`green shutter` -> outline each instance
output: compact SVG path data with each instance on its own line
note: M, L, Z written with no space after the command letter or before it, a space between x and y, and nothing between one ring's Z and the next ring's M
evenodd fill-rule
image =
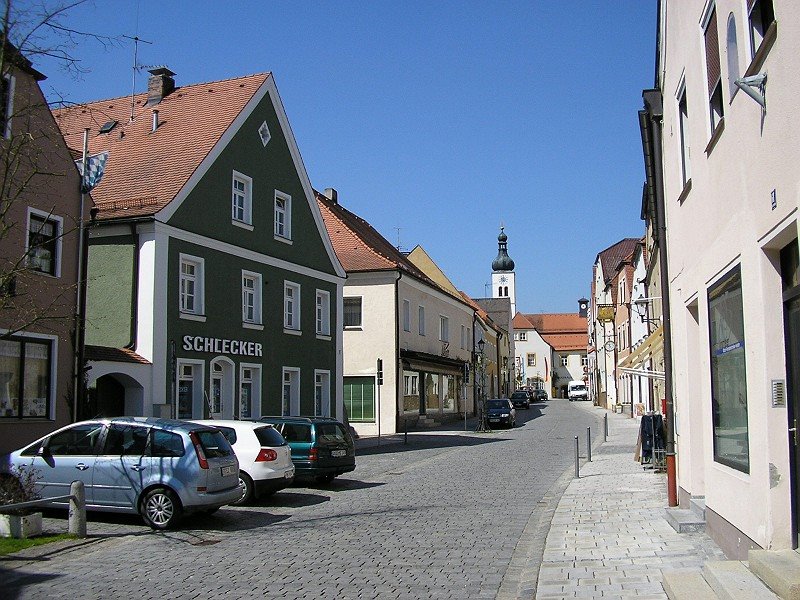
M373 377L344 377L344 402L347 412L349 421L354 422L375 422L375 381Z

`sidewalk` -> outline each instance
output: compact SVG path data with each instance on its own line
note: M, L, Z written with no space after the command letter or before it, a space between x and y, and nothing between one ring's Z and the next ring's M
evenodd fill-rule
M643 469L633 458L640 420L608 412L609 432L608 441L595 446L592 453L592 461L581 464L579 479L573 479L560 499L551 524L539 573L536 598L543 600L566 598L636 598L667 599L661 583L664 571L701 569L705 561L726 558L714 542L704 533L677 534L663 518L667 504L666 475ZM598 411L603 409L583 404L584 409ZM584 440L581 440L581 455L585 455Z

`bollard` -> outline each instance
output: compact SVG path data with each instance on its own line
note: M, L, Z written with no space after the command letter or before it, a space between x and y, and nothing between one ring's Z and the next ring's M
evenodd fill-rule
M579 478L579 440L578 436L575 436L575 478Z
M592 453L591 455L592 450L591 445L591 428L587 426L587 457L589 462L593 461L592 460Z
M407 445L408 441L408 421L404 419L404 444Z
M83 539L87 536L86 509L85 502L85 494L84 483L81 481L72 481L70 489L71 496L69 503L68 526L69 533Z
M607 412L604 416L604 441L607 441L608 437L608 416Z

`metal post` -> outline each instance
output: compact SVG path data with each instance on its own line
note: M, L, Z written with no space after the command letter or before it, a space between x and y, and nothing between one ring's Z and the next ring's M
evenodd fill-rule
M604 416L604 441L607 441L608 437L609 430L608 423L608 416L607 412Z
M408 420L404 418L404 444L407 445L408 441Z
M579 471L579 440L578 436L575 436L575 478L580 478Z
M587 457L589 462L593 461L592 460L591 447L591 428L587 426Z
M87 530L84 483L81 481L72 481L70 489L71 498L69 502L68 525L68 529L69 533L78 537L83 538L87 537Z

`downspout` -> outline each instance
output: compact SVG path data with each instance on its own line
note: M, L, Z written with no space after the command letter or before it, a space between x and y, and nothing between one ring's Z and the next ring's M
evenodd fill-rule
M668 499L669 506L678 506L676 473L675 432L675 417L674 412L670 304L670 295L668 269L662 158L661 151L662 143L663 111L660 89L653 89L642 92L649 122L648 127L651 137L651 145L654 176L653 186L655 192L657 244L661 264L660 281L662 291L663 333L666 413L666 456Z
M77 287L75 315L74 351L75 355L73 367L74 372L73 393L72 422L79 421L78 414L84 394L84 387L83 383L85 354L84 352L85 334L86 263L87 253L85 249L85 230L84 217L86 192L84 183L86 179L88 156L88 149L89 129L85 127L83 138L82 166L79 187L80 187L79 226L77 257Z
M399 308L399 282L402 277L402 271L398 270L396 279L394 283L395 287L395 378L395 390L394 399L396 419L395 431L398 431L397 425L400 418L400 405L398 401L400 385L403 380L401 376L400 368L402 361L400 354L400 349ZM408 429L404 421L404 430Z

